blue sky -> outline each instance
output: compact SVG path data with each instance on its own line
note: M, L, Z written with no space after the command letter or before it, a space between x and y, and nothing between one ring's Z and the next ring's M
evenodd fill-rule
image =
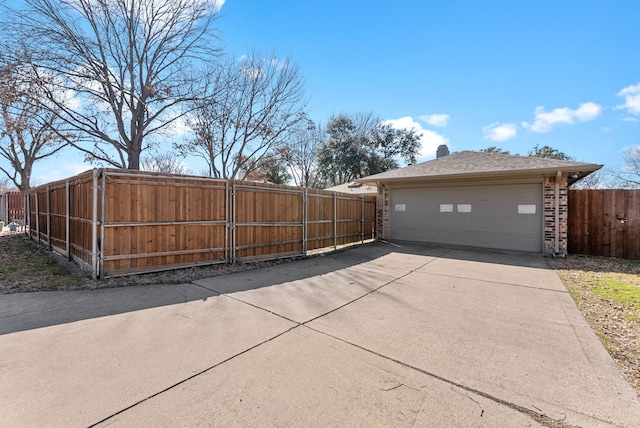
M452 151L477 150L494 145L514 153L525 154L535 145L549 145L581 161L604 164L610 168L621 167L623 151L640 143L640 2L636 0L528 1L404 1L400 2L351 0L298 1L286 0L225 0L218 23L225 48L238 57L254 49L267 52L274 51L298 64L305 83L311 118L324 124L332 114L369 111L400 126L413 126L424 134L422 160L434 159L437 145L445 142ZM38 183L69 176L88 168L68 150L52 166L50 162L36 165L33 180ZM188 158L188 165L197 172L203 168Z

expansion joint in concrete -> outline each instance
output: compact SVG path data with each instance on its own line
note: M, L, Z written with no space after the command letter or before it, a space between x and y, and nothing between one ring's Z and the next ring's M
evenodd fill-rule
M164 389L134 403L88 426L88 428L93 428L139 405L179 386L210 371L238 357L274 340L299 327L301 325L297 324L285 330L244 350L233 355L227 358L184 379L171 385Z

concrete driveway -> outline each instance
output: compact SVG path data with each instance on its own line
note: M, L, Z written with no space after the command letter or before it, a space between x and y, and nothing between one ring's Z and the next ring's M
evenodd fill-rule
M539 255L375 243L320 257L178 285L136 287L87 291L0 295L0 425L4 427L163 426L180 427L209 426L529 426L640 426L640 400L620 374L555 274Z

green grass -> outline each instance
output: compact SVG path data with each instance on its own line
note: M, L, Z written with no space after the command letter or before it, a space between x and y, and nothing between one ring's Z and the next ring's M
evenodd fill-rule
M635 322L640 322L640 280L635 282L635 278L629 279L628 275L622 280L615 278L616 274L609 274L595 282L595 284L588 287L593 294L603 299L625 305L628 309L624 315L629 320Z
M624 304L629 306L636 310L640 310L640 285L608 277L599 281L591 287L592 292L596 295L602 298Z

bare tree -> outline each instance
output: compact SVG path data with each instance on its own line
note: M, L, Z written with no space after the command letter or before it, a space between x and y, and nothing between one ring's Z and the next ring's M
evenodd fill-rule
M571 185L571 189L606 189L619 187L620 186L615 184L620 182L615 178L615 174L610 168L604 168L590 174Z
M640 187L640 144L626 151L623 155L623 157L625 164L619 176L626 187Z
M11 184L11 180L7 177L3 177L1 178L0 179L0 195L6 193L10 191L12 186Z
M635 189L640 188L640 145L629 148L621 154L624 161L624 166L617 165L602 169L597 172L598 177L603 184L599 186L600 188L617 189ZM578 184L584 181L583 179Z
M323 131L321 127L316 127L311 120L305 119L299 123L291 134L285 146L278 150L279 156L284 160L288 167L289 172L296 186L307 187L320 187L317 167L317 159L318 149L322 141L322 137Z
M267 57L255 52L237 61L232 60L218 69L214 82L211 86L215 90L215 94L203 101L195 102L195 109L187 122L195 135L195 139L176 146L181 152L203 157L209 166L209 175L220 178L234 178L243 179L257 167L260 159L272 150L283 145L298 122L305 118L304 110L305 106L303 83L297 66L291 64L290 59L283 61L278 60L275 54Z
M219 54L212 24L219 9L215 0L24 0L27 6L12 29L35 50L34 64L41 77L55 81L56 87L46 92L47 98L55 107L68 128L74 130L79 138L73 145L83 152L88 160L123 168L138 169L141 154L147 147L145 138L166 129L184 113L181 109L182 103L197 99L203 89L200 84L209 67L206 63Z
M5 58L0 55L0 156L8 161L9 167L0 167L1 171L11 180L20 191L27 191L30 187L32 170L35 163L40 160L54 155L65 146L67 138L62 136L58 128L61 124L55 113L42 103L39 97L41 93L34 80L23 80L29 74L24 70L25 66L19 63L4 62Z
M180 157L177 157L175 153L169 152L151 152L145 157L143 157L140 163L140 169L145 171L166 173L184 175L189 175L193 173L186 165Z

